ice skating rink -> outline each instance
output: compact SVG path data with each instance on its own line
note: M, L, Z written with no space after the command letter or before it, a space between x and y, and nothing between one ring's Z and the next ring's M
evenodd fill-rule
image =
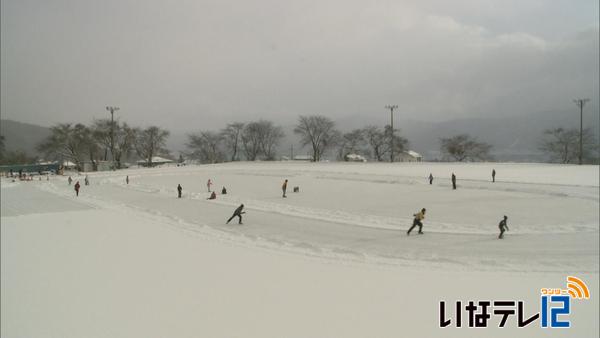
M539 336L585 337L598 335L599 208L599 167L549 164L361 163L244 162L213 165L135 169L89 174L91 185L82 187L78 198L65 177L52 177L50 181L11 182L3 178L1 191L2 337L202 337L330 337L469 336L469 328L439 328L439 300L525 300L529 314L539 311L540 287L565 287L567 275L579 276L590 288L591 300L574 300L569 330L541 329L539 321L525 328L516 328L516 318L509 319L506 328L498 329L498 318L492 316L488 329L477 329L478 337ZM427 207L422 235L406 235L414 213ZM224 223L241 202L245 205L244 224ZM507 214L510 231L498 241L498 222ZM210 178L218 199L209 201L206 181ZM289 179L287 198L281 198L282 180ZM452 190L450 176L454 171L459 189ZM183 186L183 198L177 199L177 183ZM491 169L497 170L496 183L491 182ZM431 186L426 178L430 172L435 177ZM219 194L224 185L229 194ZM83 175L72 178L83 183Z

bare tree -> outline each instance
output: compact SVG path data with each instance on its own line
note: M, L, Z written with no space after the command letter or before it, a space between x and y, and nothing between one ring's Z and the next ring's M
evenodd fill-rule
M241 135L245 124L243 123L237 122L235 123L227 124L226 128L221 131L221 133L225 147L231 154L231 161L236 161L238 158L238 150L241 139Z
M301 136L301 144L304 146L311 145L313 154L311 159L314 161L320 161L322 156L327 149L334 146L339 141L340 133L335 128L335 123L327 117L314 115L312 116L300 116L297 124L293 132Z
M390 125L386 125L384 129L384 133L386 142L387 146L384 147L384 153L389 153L391 150L389 145L391 142L389 141L392 136L393 135L393 146L394 158L399 158L399 155L405 151L408 146L408 140L399 135L401 130L398 130L393 134Z
M385 134L379 127L375 126L367 126L364 130L366 140L372 151L372 156L375 160L379 161L383 161L384 156L388 150L385 149L389 148L389 143L386 139Z
M378 161L382 161L386 160L387 156L390 152L392 132L390 125L386 125L383 129L376 126L368 126L363 130L366 140L372 151L372 157ZM408 140L399 135L398 129L394 134L394 158L399 158L399 155L404 152L408 145Z
M274 160L276 156L275 151L276 147L284 136L284 134L281 127L277 126L274 126L271 121L259 120L260 140L260 146L262 154L264 155L266 160Z
M256 160L260 154L261 150L261 125L257 122L251 122L246 124L242 132L241 137L243 147L245 155L247 160L252 161Z
M121 168L122 163L121 162L122 158L129 156L133 148L136 136L135 133L135 129L130 127L125 123L121 124L117 121L112 122L108 119L95 120L92 128L94 137L97 141L104 151L104 159L106 162L108 150L111 150L111 154L112 158L116 163L117 168Z
M76 165L78 169L82 168L83 159L86 152L89 153L90 149L87 137L91 134L84 124L77 124L73 126L69 123L64 124L59 124L50 128L51 134L36 149L50 158L59 159L61 162L67 160L72 161Z
M223 138L221 134L209 131L203 131L198 134L192 134L188 135L188 143L185 145L192 151L191 156L199 160L203 163L217 163L223 161L223 155L220 149L220 145Z
M0 160L4 159L5 151L5 139L4 135L0 135Z
M548 154L552 161L556 161L560 163L569 163L579 158L580 142L579 131L575 129L553 128L555 129L548 129L543 132L542 140L539 149ZM587 128L582 131L582 150L583 148L582 160L587 163L594 163L598 161L598 145L594 135L591 129Z
M169 132L156 126L152 126L136 132L136 136L135 149L139 156L143 158L148 166L152 166L152 158L157 155L166 152L165 146L167 137L169 136Z
M462 134L447 138L441 138L440 141L441 151L444 155L452 158L457 161L472 160L472 161L489 159L492 157L489 153L492 147L491 145L481 142L479 142L474 138L467 134Z
M358 153L362 152L362 147L365 140L365 134L363 129L355 129L351 131L343 134L338 145L338 159L345 159L346 155L354 153Z

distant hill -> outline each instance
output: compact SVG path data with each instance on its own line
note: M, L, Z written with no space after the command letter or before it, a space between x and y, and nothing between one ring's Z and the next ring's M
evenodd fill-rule
M409 118L410 114L401 112L395 113L395 128L400 129L401 135L409 140L410 144L409 148L423 154L426 160L432 160L439 157L439 139L463 133L471 134L479 140L493 145L492 153L496 160L521 162L532 161L543 161L545 157L538 148L542 133L546 129L559 127L568 128L579 128L579 115L576 108L566 111L559 110L517 115L504 115L491 118L468 118L437 122L425 122ZM50 128L1 119L0 134L4 135L7 150L21 150L32 155L37 154L35 147L50 134ZM338 129L344 132L370 125L382 126L389 123L389 115L384 112L380 114L359 114L335 120ZM281 123L274 121L277 125L282 125L285 135L278 149L279 155L289 156L293 145L294 155L307 155L310 149L300 147L298 136L293 133L295 122ZM186 150L187 135L198 130L172 132L167 141L167 147L175 157ZM600 112L598 106L591 105L584 111L584 126L592 129L597 138L600 134ZM330 158L334 157L330 151Z
M37 125L2 119L0 122L0 135L5 136L5 146L7 151L15 151L20 150L31 156L38 155L35 147L50 135L50 128Z

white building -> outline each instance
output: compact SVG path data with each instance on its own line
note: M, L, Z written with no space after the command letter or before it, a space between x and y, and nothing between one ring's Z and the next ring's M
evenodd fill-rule
M408 150L399 155L398 156L396 160L399 162L422 162L422 155L414 151L410 150Z

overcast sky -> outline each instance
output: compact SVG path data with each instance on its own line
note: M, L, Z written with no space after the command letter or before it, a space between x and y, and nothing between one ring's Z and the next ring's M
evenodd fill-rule
M122 0L115 1L51 0L2 0L1 9L1 118L46 125L71 121L88 123L94 119L110 116L104 106L119 106L118 117L134 125L157 124L176 132L221 127L227 122L266 118L282 123L292 123L299 114L324 114L334 119L385 114L385 104L397 104L400 118L434 121L468 117L485 117L573 108L572 97L590 97L598 107L599 77L599 0L565 0L341 1L221 0L210 1Z

